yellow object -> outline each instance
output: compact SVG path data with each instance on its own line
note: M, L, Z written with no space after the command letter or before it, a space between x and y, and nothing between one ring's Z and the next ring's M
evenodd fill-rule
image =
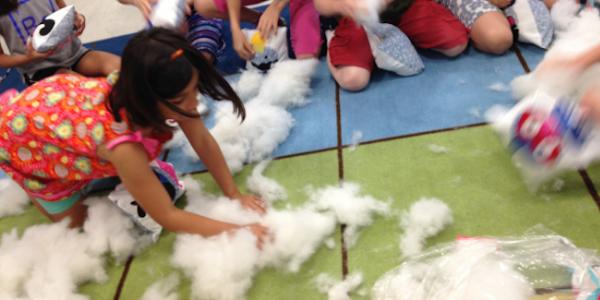
M250 40L250 42L252 45L256 53L260 53L264 52L265 44L265 42L263 38L261 37L260 32L256 31L252 36Z

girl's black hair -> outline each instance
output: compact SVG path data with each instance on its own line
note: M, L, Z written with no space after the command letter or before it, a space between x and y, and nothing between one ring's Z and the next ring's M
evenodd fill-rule
M0 16L3 16L17 9L19 5L19 0L3 0L1 1L0 2Z
M393 25L397 24L400 17L410 6L414 1L408 0L392 0L380 14L380 19L382 23L388 23Z
M193 118L200 115L183 111L166 100L179 95L189 83L193 75L193 68L198 72L198 89L202 94L210 96L213 100L230 100L233 104L234 110L244 121L245 113L243 103L225 79L205 59L201 53L190 45L182 35L170 30L159 27L137 33L129 42L123 51L120 75L111 92L108 107L117 121L121 121L120 111L124 109L130 122L145 128L151 127L161 131L167 131L171 129L165 122L165 118L159 113L158 102L162 103L172 110L182 115Z

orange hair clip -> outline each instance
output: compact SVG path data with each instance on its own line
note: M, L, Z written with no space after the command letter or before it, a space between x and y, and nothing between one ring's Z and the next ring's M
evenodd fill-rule
M182 56L184 53L183 48L182 50L181 48L176 50L171 54L170 59L173 60L174 60Z

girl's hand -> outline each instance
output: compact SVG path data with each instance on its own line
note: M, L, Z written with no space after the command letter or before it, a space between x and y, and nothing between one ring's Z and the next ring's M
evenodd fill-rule
M257 28L260 33L261 37L266 40L273 34L277 32L280 14L280 11L275 2L269 6L261 16L259 20Z
M257 248L262 250L264 244L269 237L269 233L268 228L264 226L257 223L253 224L242 226L250 231L256 236L257 240Z
M158 1L156 0L118 0L120 3L129 5L133 5L137 7L141 12L143 15L145 19L149 19L150 15L151 14L153 5Z
M80 13L77 12L76 14L75 23L75 31L77 36L80 36L83 32L85 30L86 24L86 19L84 15Z
M237 30L232 30L232 34L233 46L235 50L240 57L245 60L250 60L254 57L255 53L253 48L246 38L242 31L239 29Z
M31 41L31 39L28 39L26 47L26 52L25 54L28 60L32 62L45 59L49 57L53 54L52 50L47 52L41 53L36 51L33 47Z
M267 213L266 212L266 205L264 201L258 197L253 195L241 194L236 195L232 198L239 200L244 208L255 211L261 214Z

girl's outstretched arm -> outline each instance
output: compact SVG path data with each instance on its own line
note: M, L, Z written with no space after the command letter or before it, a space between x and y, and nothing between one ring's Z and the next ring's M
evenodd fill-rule
M169 231L186 233L199 234L205 236L211 236L227 231L236 230L244 226L219 221L204 217L178 208L173 205L166 191L149 166L149 161L146 152L140 144L134 143L123 143L106 155L108 159L115 167L120 178L127 189L145 211L158 223ZM266 229L258 224L251 224L247 226L258 238L260 244L266 234Z
M203 162L225 195L230 198L240 200L243 206L257 211L263 213L265 212L264 202L257 197L250 195L244 195L240 193L235 183L219 146L208 130L204 125L203 121L199 118L191 118L179 124L196 153Z

